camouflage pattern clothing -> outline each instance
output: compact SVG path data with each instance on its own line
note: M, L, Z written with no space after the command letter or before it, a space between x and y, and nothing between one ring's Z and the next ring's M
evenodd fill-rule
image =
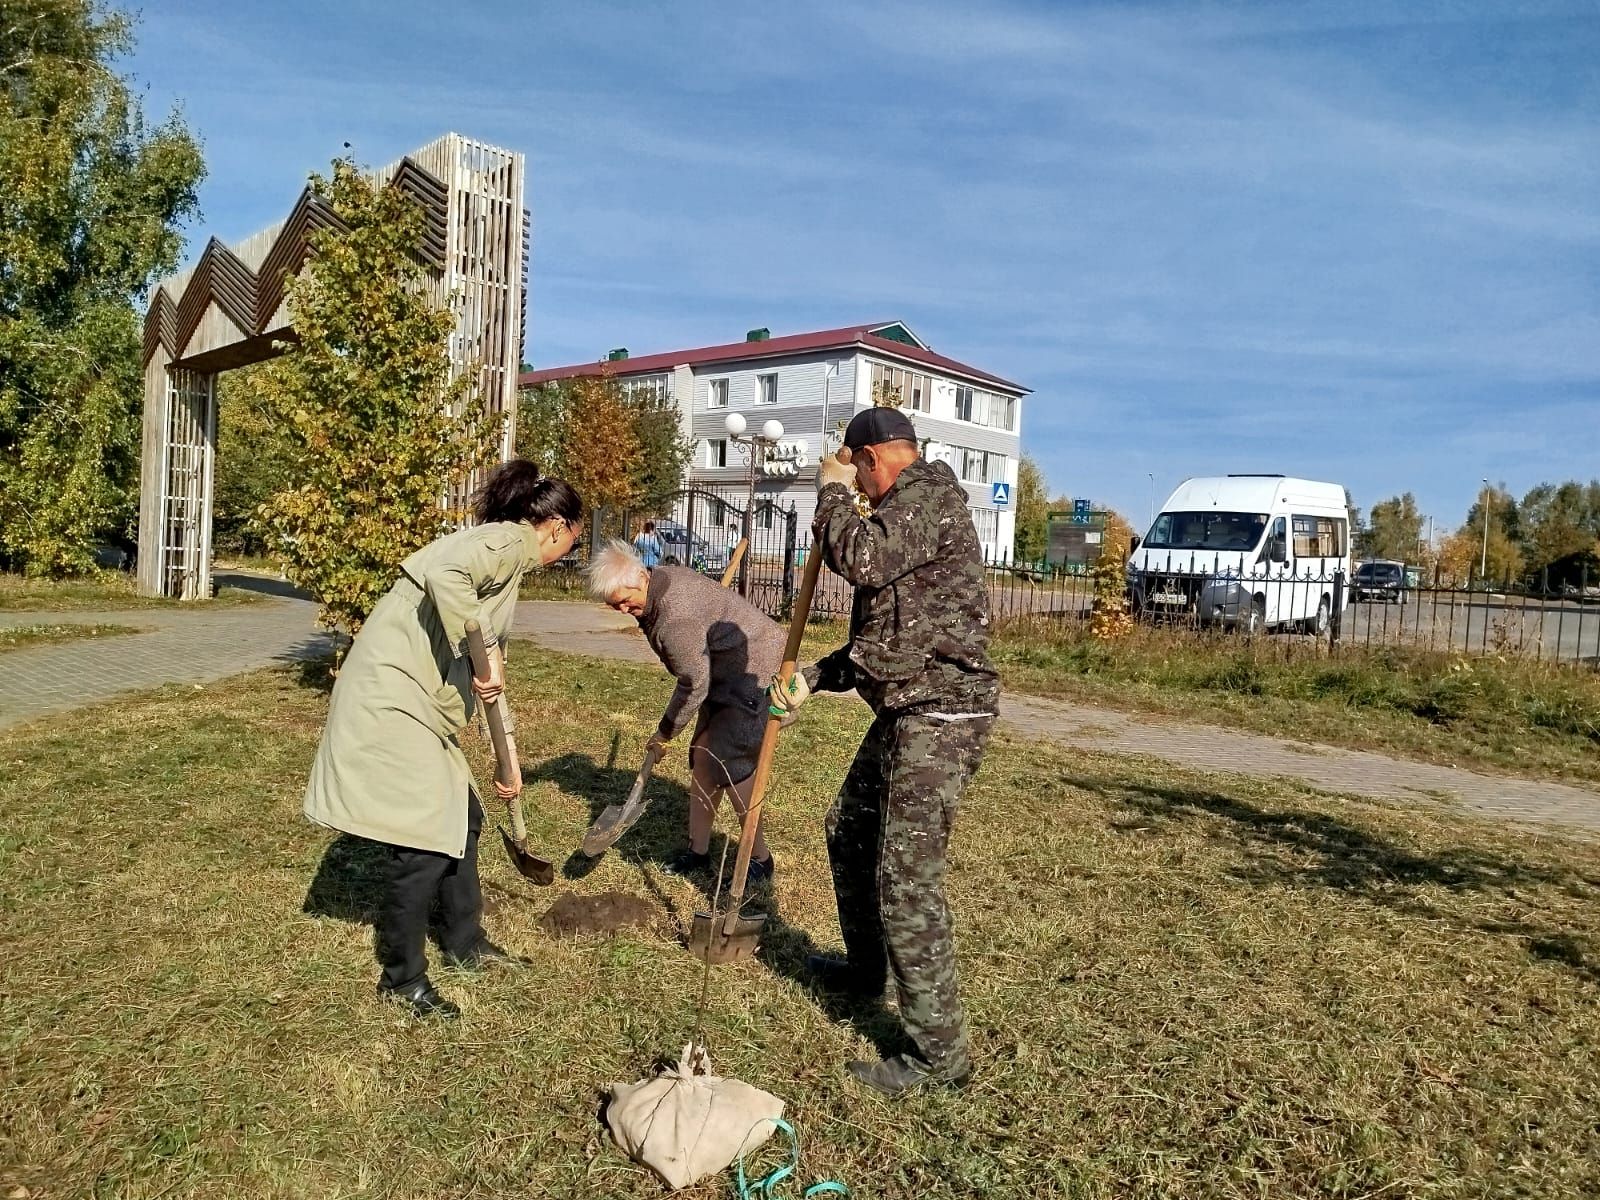
M906 466L877 507L866 518L857 514L849 487L832 483L820 491L812 535L830 569L855 586L849 644L807 669L806 680L813 690L858 691L877 713L891 710L998 711L998 679L989 657L988 593L981 546L967 506L967 495L947 463L918 460Z
M807 683L815 690L858 690L876 715L825 823L841 928L851 966L866 981L892 973L906 1032L936 1077L957 1078L971 1069L958 991L951 916L944 892L947 847L960 795L979 764L998 710L999 682L988 655L988 594L981 552L964 491L947 464L919 460L907 466L870 516L858 515L847 487L832 483L821 490L812 533L829 567L856 586L849 644L806 670Z

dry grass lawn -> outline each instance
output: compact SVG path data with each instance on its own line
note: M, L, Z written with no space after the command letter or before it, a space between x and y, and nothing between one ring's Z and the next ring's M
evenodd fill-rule
M779 873L765 960L716 970L707 1033L718 1067L784 1097L803 1140L802 1182L832 1176L863 1197L1583 1197L1600 1191L1600 848L1463 822L1441 807L1420 812L998 738L968 797L955 839L953 897L979 1074L972 1089L888 1103L851 1083L841 1064L892 1040L893 1023L874 1011L830 1009L795 979L805 949L837 943L819 821L864 725L860 707L816 701L782 745L770 815ZM701 969L676 942L700 896L658 869L682 838L683 764L664 771L653 812L587 877L535 892L486 844L491 934L537 962L525 973L436 979L466 1010L457 1024L420 1024L371 998L373 863L364 847L302 822L297 803L327 700L315 683L287 670L110 705L0 737L0 910L7 946L0 971L0 1197L658 1197L662 1187L601 1140L596 1115L607 1082L636 1079L689 1038ZM524 652L512 662L534 840L555 852L575 845L596 807L620 798L671 683L659 670ZM612 888L651 900L655 925L608 940L551 941L535 923L559 893ZM724 1177L684 1193L697 1199L729 1195Z

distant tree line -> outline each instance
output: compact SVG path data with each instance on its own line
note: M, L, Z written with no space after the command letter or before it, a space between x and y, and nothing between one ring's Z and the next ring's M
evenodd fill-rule
M1600 583L1600 479L1587 482L1538 483L1519 500L1503 485L1485 490L1470 508L1463 523L1429 544L1425 529L1426 521L1410 491L1374 504L1364 523L1354 509L1355 553L1362 558L1390 559L1415 565L1444 582L1459 584L1482 578L1563 587L1583 582Z

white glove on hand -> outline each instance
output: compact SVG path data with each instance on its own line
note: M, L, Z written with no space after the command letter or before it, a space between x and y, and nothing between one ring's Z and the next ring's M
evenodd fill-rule
M794 714L812 692L801 671L797 669L786 681L774 674L767 690L767 699L771 715L781 717Z
M837 483L850 487L855 482L856 476L855 468L849 463L849 450L842 450L837 453L826 455L819 460L817 475L817 486L819 491L830 483Z

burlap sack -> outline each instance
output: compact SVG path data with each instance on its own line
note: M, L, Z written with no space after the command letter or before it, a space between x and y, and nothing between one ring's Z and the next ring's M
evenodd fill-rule
M757 1148L773 1134L772 1118L782 1116L783 1101L751 1085L710 1074L710 1063L703 1051L686 1044L678 1064L652 1078L630 1084L612 1084L604 1120L619 1147L633 1159L652 1169L673 1189L683 1188L728 1167L739 1155Z

